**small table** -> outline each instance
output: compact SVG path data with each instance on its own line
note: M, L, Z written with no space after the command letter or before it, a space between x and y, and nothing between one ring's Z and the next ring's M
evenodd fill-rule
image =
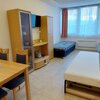
M2 87L2 85L3 85L9 81L13 79L22 73L24 73L25 80L25 84L26 90L27 100L31 100L30 89L29 79L28 70L29 65L25 64L21 64L19 63L13 62L2 60L0 60L0 87Z

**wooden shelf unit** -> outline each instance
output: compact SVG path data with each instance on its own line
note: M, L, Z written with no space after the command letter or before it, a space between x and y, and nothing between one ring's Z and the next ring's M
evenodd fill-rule
M41 21L40 34L40 38L38 40L34 40L33 42L34 54L34 58L35 60L34 61L35 69L37 69L42 67L49 62L49 59L52 59L54 57L53 50L53 17L47 16L41 16ZM39 54L37 52L39 51L40 52L42 56L40 57L36 57L36 53Z
M32 35L31 30L31 20L30 18L31 12L19 9L10 9L12 10L8 10L7 13L8 21L9 29L11 44L12 52L13 60L15 59L14 57L16 49L23 50L28 49L29 55L28 54L29 58L29 60L30 68L28 69L32 69L34 68L33 63L33 55L32 42L31 33Z
M34 55L34 61L35 69L41 68L42 67L48 63L49 62L48 49L48 42L37 42L33 44L34 49L34 53L35 57ZM39 51L41 52L41 57L36 57L36 52Z

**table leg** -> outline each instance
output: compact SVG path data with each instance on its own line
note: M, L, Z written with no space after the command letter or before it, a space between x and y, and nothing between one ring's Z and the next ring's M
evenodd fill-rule
M13 90L13 96L14 100L17 100L17 93L15 92L17 92L15 87Z
M31 98L30 88L29 79L28 70L27 68L24 72L25 82L26 92L27 100L31 100Z
M64 82L64 93L66 93L66 79Z
M8 100L8 96L6 96L5 95L4 100Z

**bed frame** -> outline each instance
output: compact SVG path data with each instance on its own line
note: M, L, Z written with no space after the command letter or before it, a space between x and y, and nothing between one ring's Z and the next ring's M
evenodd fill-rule
M99 54L94 52L83 52L81 51L81 53L78 54L78 56L74 60L65 73L65 72L64 77L65 80L64 80L64 93L70 93L70 94L73 94L78 96L83 97L88 99L92 99L92 100L100 100L100 80L99 80L100 78L99 79L98 78L97 79L96 78L94 79L94 77L93 76L97 76L95 74L93 75L93 73L92 72L90 72L91 70L89 71L90 74L84 73L85 71L83 71L83 73L81 72L82 70L80 70L80 74L79 71L78 72L76 72L76 70L74 69L75 67L79 68L79 66L78 65L80 65L80 64L78 64L77 60L81 61L81 64L83 62L83 65L86 65L84 64L84 61L81 61L81 60L83 60L84 57L88 57L89 56L91 58L91 56L96 55L93 57L93 61L98 61L95 64L97 63L98 65L97 66L96 68L98 68L99 71L96 72L97 73L97 75L100 75L100 69L99 69L99 66L98 66L99 64L98 64L99 63ZM91 61L91 59L88 58L86 59L87 60L87 59ZM77 63L77 66L75 66L75 63ZM93 83L91 83L93 79L94 82ZM87 80L90 79L89 81L90 81L90 83ZM71 72L73 75L71 76ZM96 71L96 70L93 70L93 71ZM72 67L74 67L73 69ZM74 74L72 72L74 72ZM78 75L77 73L79 73ZM83 76L81 77L81 75ZM86 77L86 75L88 76ZM79 79L78 77L80 77ZM96 80L98 81L96 82ZM95 82L96 84L94 84ZM92 76L91 73L92 73ZM85 79L86 79L86 82ZM82 56L80 57L80 56ZM79 59L80 58L80 60ZM90 66L92 68L92 67ZM87 78L88 77L88 79ZM82 55L83 54L83 55ZM97 58L98 58L98 59ZM80 63L80 62L79 63ZM93 63L93 62L92 62ZM93 65L93 64L92 65ZM88 66L89 66L89 65ZM95 67L95 66L94 66ZM88 69L88 68L87 68ZM76 74L75 73L76 73ZM77 74L77 75L76 74ZM79 75L79 76L78 76ZM90 75L90 76L89 75ZM71 77L70 76L71 76ZM90 83L91 83L91 84Z
M81 97L94 100L100 100L100 88L95 87L87 85L80 84L75 82L70 82L72 81L65 80L64 83L64 93L68 93Z

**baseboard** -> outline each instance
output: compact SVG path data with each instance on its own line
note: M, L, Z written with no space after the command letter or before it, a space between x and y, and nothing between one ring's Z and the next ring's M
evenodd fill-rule
M80 47L76 47L77 50L82 50L89 51L93 51L97 52L96 48L86 48Z

